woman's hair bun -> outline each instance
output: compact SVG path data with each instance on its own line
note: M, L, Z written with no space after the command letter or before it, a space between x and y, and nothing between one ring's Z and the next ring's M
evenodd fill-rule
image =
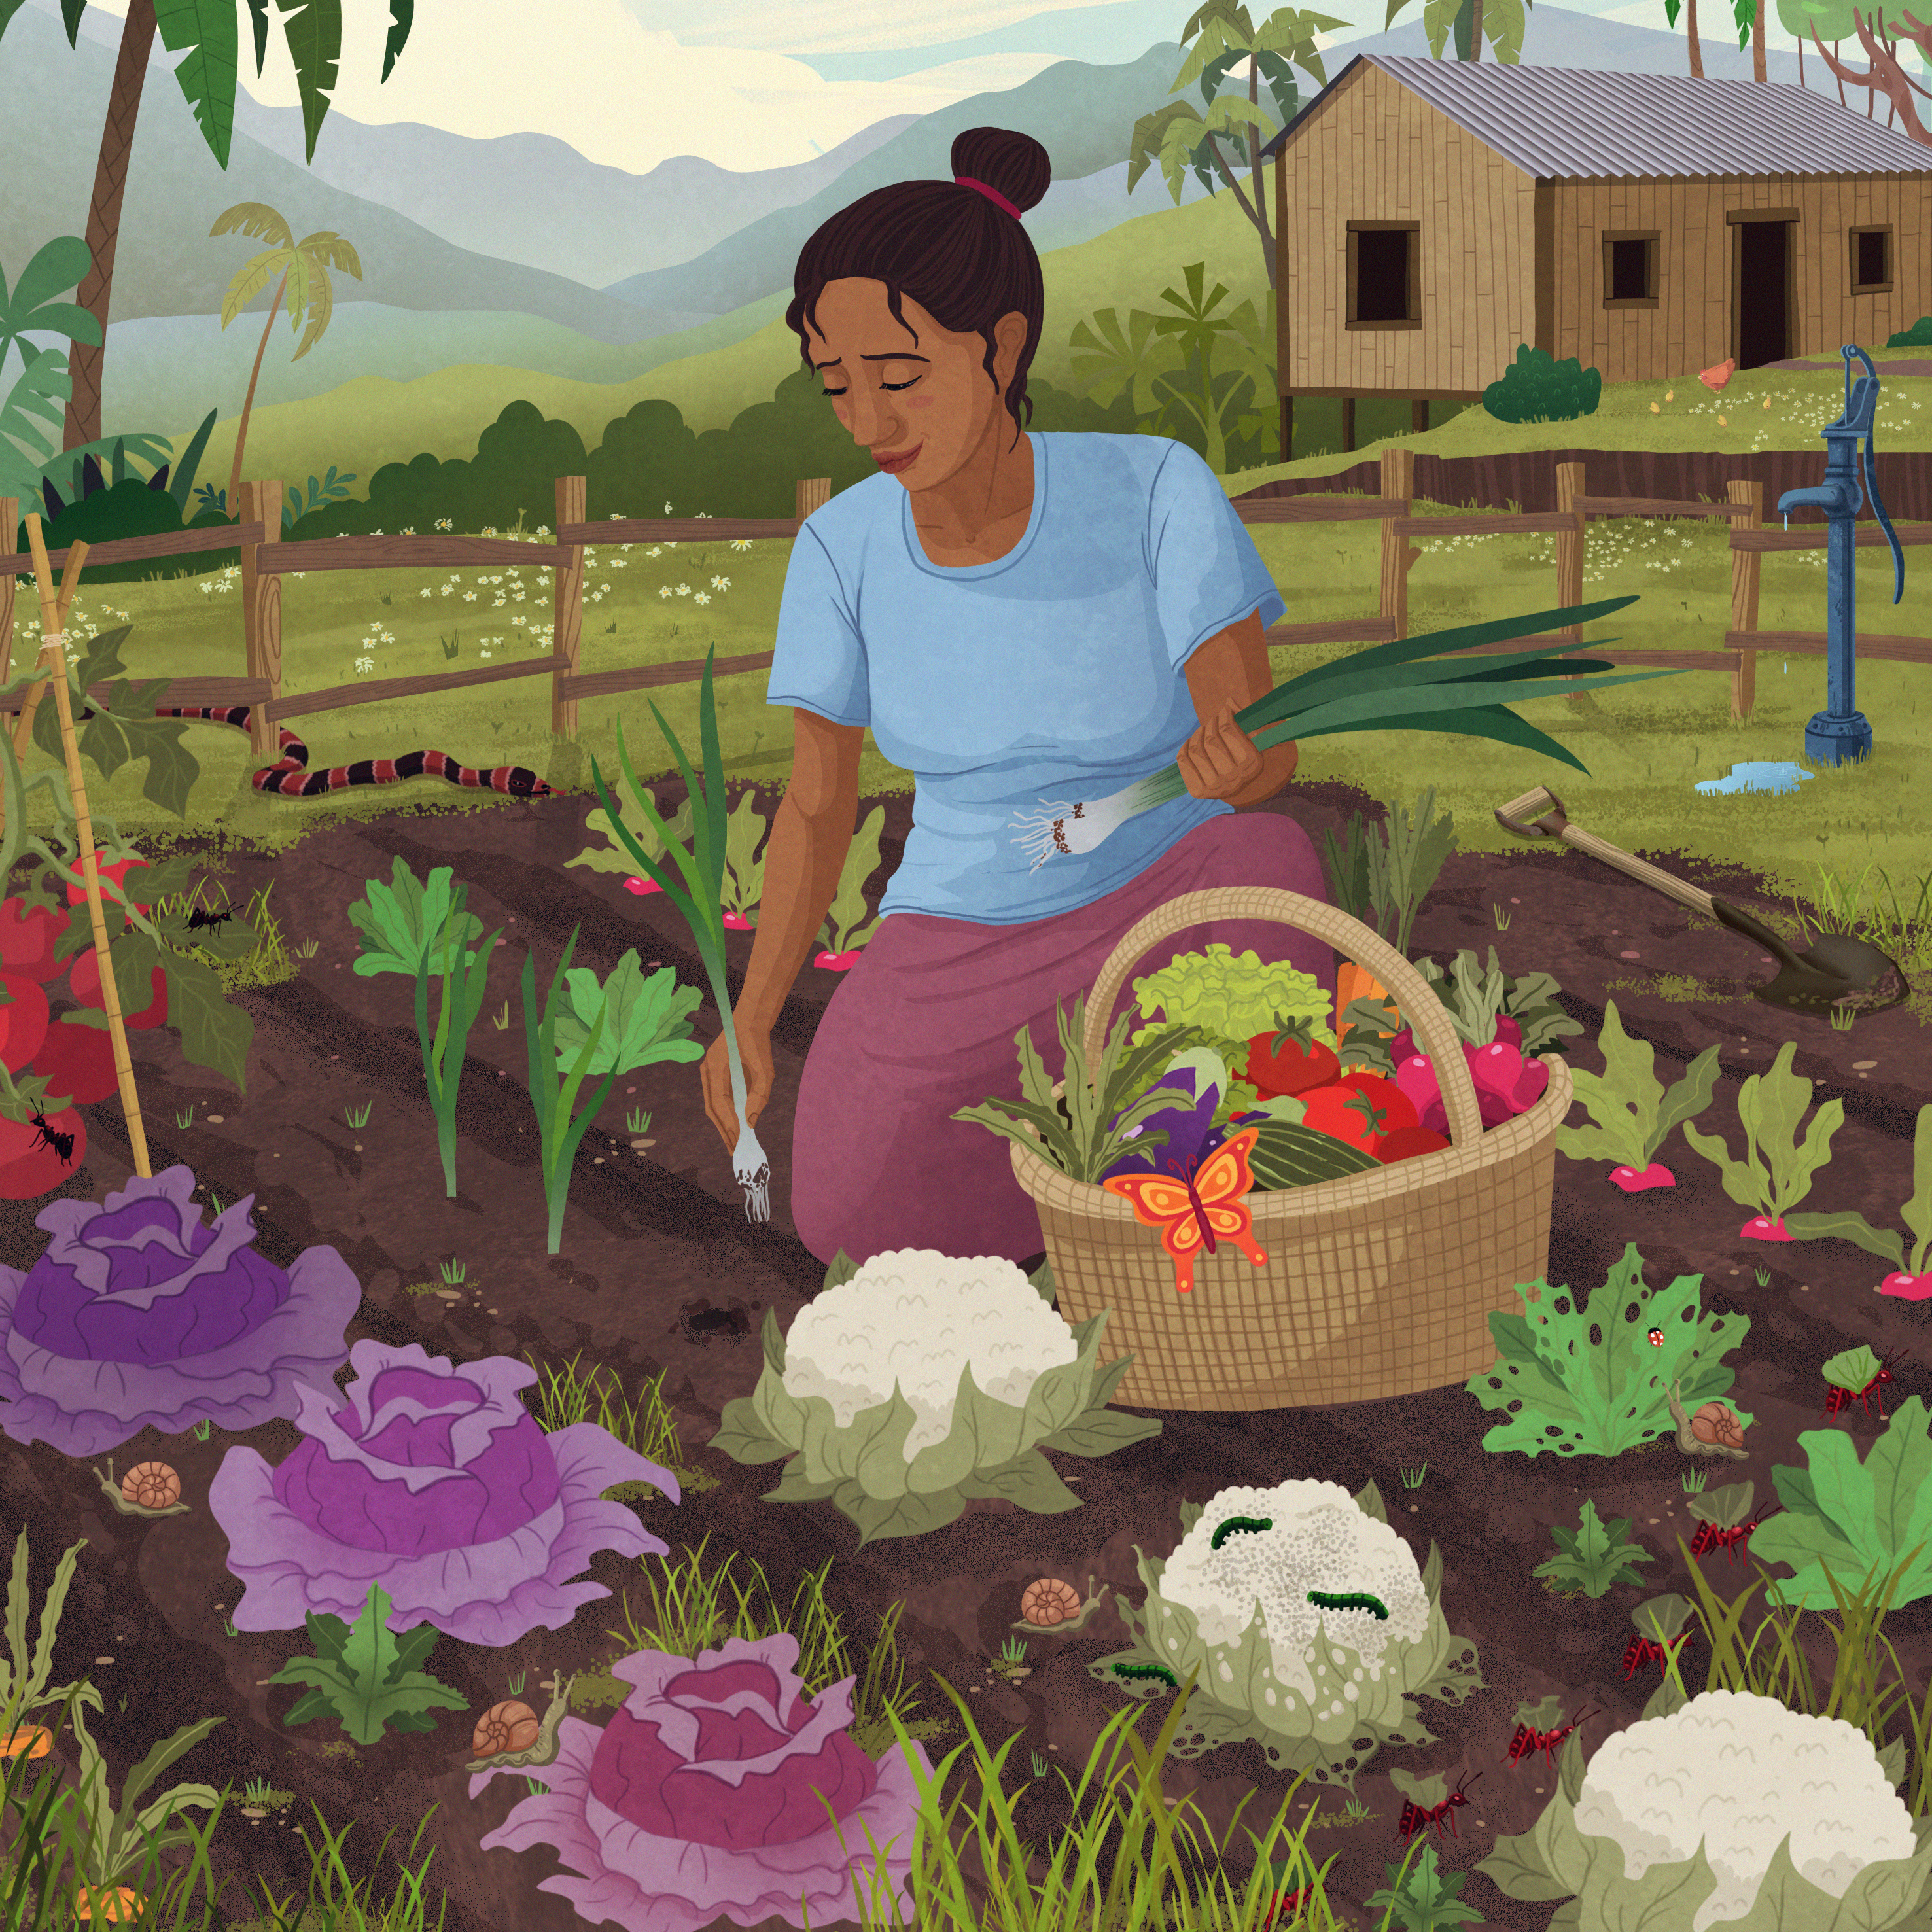
M1034 208L1043 198L1052 182L1051 159L1042 144L1024 132L993 128L978 128L964 130L954 139L950 154L953 176L977 179L997 191L1022 212Z

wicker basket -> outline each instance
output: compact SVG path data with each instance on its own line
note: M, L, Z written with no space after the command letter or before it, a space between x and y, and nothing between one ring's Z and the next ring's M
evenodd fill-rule
M1156 908L1126 934L1103 967L1087 1007L1084 1048L1090 1066L1099 1064L1114 1002L1130 969L1162 939L1208 922L1271 919L1304 929L1366 968L1394 994L1438 1070L1452 1145L1365 1174L1246 1197L1267 1264L1257 1268L1228 1243L1196 1259L1192 1292L1178 1292L1173 1261L1124 1199L1070 1178L1018 1142L1010 1150L1016 1179L1036 1202L1061 1315L1076 1324L1107 1310L1104 1354L1134 1355L1112 1400L1124 1406L1192 1410L1245 1411L1376 1400L1462 1382L1496 1359L1486 1316L1520 1309L1515 1286L1537 1280L1546 1269L1557 1130L1570 1107L1574 1085L1565 1061L1550 1055L1546 1094L1526 1112L1484 1132L1468 1067L1448 1013L1413 964L1365 926L1331 906L1281 889L1241 887L1197 891Z

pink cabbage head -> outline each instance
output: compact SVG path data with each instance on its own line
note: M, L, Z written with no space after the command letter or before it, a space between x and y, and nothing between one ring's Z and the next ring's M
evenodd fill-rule
M244 1444L230 1448L209 1489L210 1509L230 1541L229 1569L247 1586L231 1616L238 1630L299 1628L308 1612L332 1613L352 1624L377 1582L392 1601L388 1628L402 1632L428 1622L459 1641L495 1648L513 1644L538 1625L561 1629L583 1605L611 1592L578 1576L598 1550L664 1556L668 1546L644 1530L632 1508L599 1496L622 1481L645 1480L679 1502L676 1478L592 1423L577 1424L547 1434L518 1396L538 1376L526 1363L499 1356L458 1366L413 1343L397 1348L364 1338L350 1351L355 1376L340 1396L304 1389L296 1425L306 1438L276 1468Z
M562 1720L557 1760L540 1773L547 1791L519 1801L503 1826L480 1839L483 1849L551 1845L575 1874L544 1878L538 1888L572 1898L584 1918L614 1922L627 1932L702 1932L722 1916L746 1927L778 1916L794 1927L830 1925L853 1918L854 1868L861 1898L872 1896L876 1844L905 1923L914 1922L907 1892L920 1801L912 1767L898 1744L876 1765L850 1736L854 1677L805 1697L796 1636L782 1633L756 1641L734 1638L692 1660L658 1651L640 1652L615 1662L611 1672L636 1688L602 1730L574 1717ZM472 1799L496 1772L471 1778ZM922 1746L913 1745L926 1777L932 1770Z
M308 1247L284 1271L254 1250L250 1195L204 1225L190 1168L178 1164L153 1177L134 1176L101 1204L68 1198L49 1203L34 1220L52 1238L28 1270L0 1266L0 1429L19 1443L44 1441L66 1456L81 1460L111 1450L149 1426L176 1435L204 1420L237 1432L296 1415L304 1394L325 1386L349 1354L343 1333L361 1302L356 1274L332 1246Z

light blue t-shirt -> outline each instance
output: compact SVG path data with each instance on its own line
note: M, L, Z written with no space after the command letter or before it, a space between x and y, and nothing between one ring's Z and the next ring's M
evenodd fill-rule
M1027 922L1083 907L1127 884L1190 830L1232 807L1187 794L1126 822L1090 853L1054 855L1035 872L1011 821L1046 800L1096 800L1169 764L1200 723L1182 668L1197 646L1259 608L1265 626L1281 616L1286 605L1222 483L1186 445L1154 436L1032 433L1035 493L1028 530L1015 549L991 563L956 568L934 565L920 546L905 488L883 472L836 495L805 521L790 560L776 633L767 702L805 708L838 724L868 725L884 756L916 776L913 828L880 908L994 925Z

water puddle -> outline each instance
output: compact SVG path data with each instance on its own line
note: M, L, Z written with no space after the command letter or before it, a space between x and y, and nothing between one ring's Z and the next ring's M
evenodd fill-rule
M1801 782L1816 776L1792 761L1750 761L1736 764L1726 778L1698 782L1694 788L1701 794L1716 795L1748 791L1778 794L1798 792Z

